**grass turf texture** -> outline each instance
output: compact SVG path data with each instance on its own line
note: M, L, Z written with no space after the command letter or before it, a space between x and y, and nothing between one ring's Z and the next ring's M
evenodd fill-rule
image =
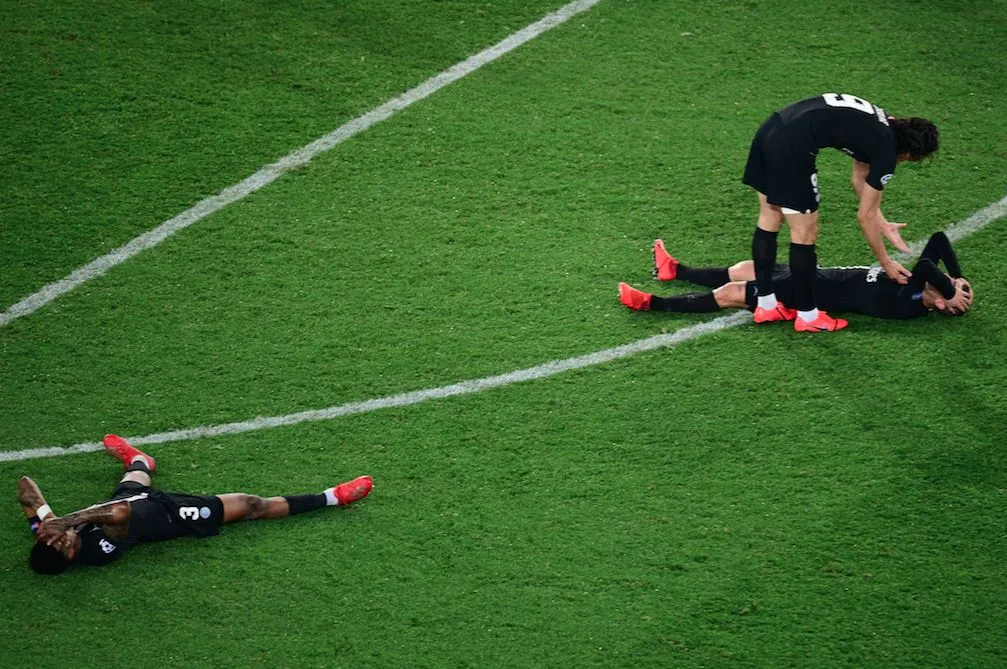
M615 363L488 392L309 425L158 447L159 486L191 492L306 493L366 471L376 476L375 496L355 509L227 528L220 538L139 547L115 567L43 579L26 572L26 531L15 504L0 522L4 660L13 665L36 652L41 620L53 658L72 656L79 666L153 662L166 666L759 666L998 666L1004 664L1004 460L999 438L1005 421L1003 339L1007 308L996 292L1007 233L1001 221L960 243L960 255L979 298L968 317L891 324L854 316L848 333L798 338L785 328L745 326ZM752 133L771 109L824 90L854 92L899 113L932 117L942 129L943 150L929 166L901 166L884 202L889 218L910 223L905 237L918 240L1005 196L1004 63L990 56L1007 23L1004 3L894 3L852 16L846 3L693 3L687 8L609 0L41 310L0 330L4 385L0 427L5 450L93 441L106 431L138 434L318 408L501 373L629 342L703 321L701 317L629 313L615 300L616 281L665 290L649 280L649 242L659 235L688 263L726 264L747 257L755 198L738 182ZM6 76L2 291L5 305L530 22L557 3L270 4L101 6L101 12L23 4L2 45ZM119 475L114 460L91 454L0 465L0 480L30 473L61 512L100 500ZM870 260L854 221L846 158L827 153L819 160L824 199L820 262L846 265ZM157 630L141 644L122 644L129 630Z

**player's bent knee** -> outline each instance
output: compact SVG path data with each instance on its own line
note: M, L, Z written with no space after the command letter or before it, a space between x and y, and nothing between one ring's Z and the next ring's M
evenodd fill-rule
M741 281L736 281L723 285L714 291L714 296L718 306L721 308L745 308L745 282Z

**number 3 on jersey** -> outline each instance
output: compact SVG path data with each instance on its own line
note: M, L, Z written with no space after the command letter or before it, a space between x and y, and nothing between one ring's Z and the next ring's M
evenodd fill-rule
M199 508L195 507L180 507L178 511L180 518L184 520L198 520L200 516Z
M875 113L873 104L861 98L847 94L841 94L827 93L822 96L825 102L830 106L834 107L855 109L870 114Z

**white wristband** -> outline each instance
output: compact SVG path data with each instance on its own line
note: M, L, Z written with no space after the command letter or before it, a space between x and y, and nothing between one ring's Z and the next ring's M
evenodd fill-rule
M44 504L37 508L36 512L36 516L41 520L45 520L46 517L53 514L52 510L48 504Z

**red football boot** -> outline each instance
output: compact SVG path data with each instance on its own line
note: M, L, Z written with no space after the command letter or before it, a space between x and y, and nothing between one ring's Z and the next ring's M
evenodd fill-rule
M656 239L653 246L655 270L657 279L661 281L670 281L675 279L677 275L678 260L668 254L662 239Z
M760 307L756 307L753 318L755 323L759 324L763 323L783 321L791 321L797 319L797 310L785 307L781 302L777 302L777 305L771 309L767 309Z
M833 318L823 311L819 310L819 314L817 319L811 322L807 322L799 318L794 321L794 329L798 332L828 332L840 330L848 326L847 320Z
M338 501L339 505L345 505L357 501L366 497L372 491L373 485L372 477L368 476L360 476L348 482L335 486L333 490L334 495Z
M150 472L154 471L156 467L156 463L154 458L134 447L124 439L114 434L109 434L104 437L103 442L106 452L123 462L124 468L128 468L129 465L136 456L143 456Z
M620 302L630 309L643 311L650 310L651 299L652 295L634 288L625 282L621 282L619 286Z

